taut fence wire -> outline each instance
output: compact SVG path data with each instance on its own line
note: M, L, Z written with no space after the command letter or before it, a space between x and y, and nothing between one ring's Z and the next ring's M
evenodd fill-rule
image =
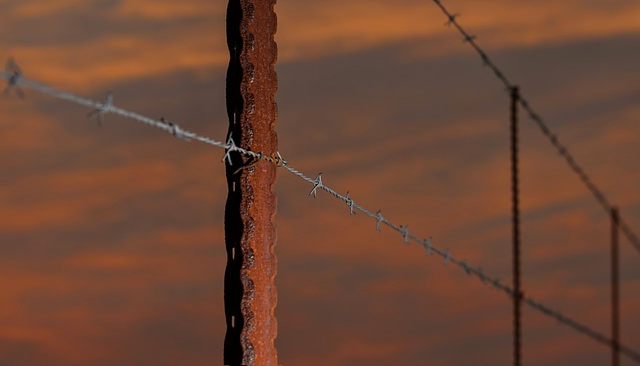
M106 114L113 114L163 130L183 140L188 141L192 140L220 148L225 150L222 160L226 159L230 162L230 154L234 152L248 156L258 160L265 160L275 164L308 183L312 186L309 195L317 196L318 190L322 190L346 204L350 214L354 215L358 211L375 221L375 228L381 231L381 226L385 225L401 235L402 239L405 244L415 243L425 248L427 256L435 254L443 258L445 266L450 263L465 271L467 275L478 278L482 283L507 294L511 300L515 295L514 290L501 282L498 278L486 275L481 268L469 265L466 260L459 260L452 255L449 250L443 250L432 244L431 238L421 238L409 232L407 225L397 225L383 217L381 211L374 212L355 202L348 192L344 195L325 185L320 174L314 179L308 176L287 163L278 152L275 156L267 156L260 152L251 151L238 147L231 138L225 143L183 129L178 124L161 119L155 119L115 106L113 94L108 93L105 101L97 101L82 97L72 93L55 88L33 80L26 79L17 65L11 59L6 70L0 72L0 77L5 79L8 83L4 93L8 95L14 92L20 96L24 96L23 87L48 95L55 98L67 101L93 109L87 117L97 117L100 123ZM614 343L612 339L564 315L560 312L549 307L529 296L522 296L522 301L533 309L581 333L606 346L613 347ZM640 352L618 343L619 352L640 365Z

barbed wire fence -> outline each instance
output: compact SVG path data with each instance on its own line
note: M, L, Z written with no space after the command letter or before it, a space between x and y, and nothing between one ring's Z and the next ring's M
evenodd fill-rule
M612 328L611 333L612 365L619 365L619 291L618 268L619 259L617 239L617 231L620 230L624 234L635 249L640 253L640 241L627 222L620 218L617 207L613 205L603 192L594 182L586 172L576 161L565 145L560 142L557 136L523 96L518 93L518 98L514 99L512 94L512 103L519 103L560 155L567 163L571 170L575 173L605 211L611 216L612 226L611 273L611 291ZM476 40L477 37L466 31L457 20L459 14L450 12L443 4L441 0L432 0L447 18L446 26L454 26L463 37L463 41L471 46L480 57L483 64L491 70L495 76L504 86L506 91L511 94L517 87L509 80L505 74L479 45ZM520 321L516 298L514 296L514 365L521 365L520 340ZM514 251L514 287L519 280L519 258L515 255L519 252ZM518 238L514 236L514 249L518 244ZM516 230L517 220L514 212L514 230ZM515 107L512 104L512 115ZM512 129L512 140L515 133ZM517 196L514 196L515 202L517 202Z
M103 123L105 115L110 114L120 116L129 121L134 121L163 130L184 141L196 141L225 150L221 161L231 161L230 154L234 152L259 160L264 160L274 164L310 184L311 189L307 194L316 197L319 191L323 191L345 204L349 214L361 213L373 221L376 230L380 231L383 225L396 232L405 244L414 243L424 248L427 256L437 255L443 259L445 267L450 263L462 270L469 276L479 279L482 284L506 294L511 300L516 294L512 288L501 282L499 278L488 275L479 267L471 265L465 260L461 260L452 255L450 250L433 245L431 237L424 238L409 232L407 225L399 225L383 217L382 211L374 211L366 208L354 200L349 192L343 195L325 184L322 178L322 174L318 174L315 179L292 166L278 153L274 156L268 156L260 152L251 151L237 146L231 137L226 143L183 129L176 123L168 121L164 118L154 119L116 106L114 95L109 92L105 100L99 101L86 98L67 91L61 90L34 80L27 79L14 61L10 58L5 71L0 71L0 77L8 81L4 91L5 95L15 94L23 98L25 94L21 87L30 89L52 97L92 109L86 117L97 119L98 123ZM522 302L537 311L573 329L606 346L613 347L614 343L612 339L546 305L530 296L522 296ZM622 344L617 344L621 353L640 365L640 352Z
M520 91L519 103L529 116L535 123L557 151L565 160L571 169L579 178L606 212L609 215L612 210L616 208L581 166L576 161L565 145L560 142L557 135L549 128L547 124L524 97ZM482 61L483 65L487 66L504 86L507 93L511 92L515 86L484 50L476 41L477 37L466 31L457 20L460 14L450 12L443 4L441 0L432 0L440 9L445 15L447 19L445 25L454 26L463 37L463 41L471 46L478 54ZM640 255L640 239L625 220L620 215L619 220L619 227L623 233Z

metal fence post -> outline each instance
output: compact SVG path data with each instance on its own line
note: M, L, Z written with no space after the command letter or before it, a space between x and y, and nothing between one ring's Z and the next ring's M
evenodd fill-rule
M274 247L276 238L275 223L276 198L273 190L276 174L276 166L272 163L230 152L230 160L226 164L228 195L225 211L225 239L228 257L225 279L225 315L227 326L224 348L224 365L277 366L277 356L274 343L277 331L274 312L277 295L274 280L276 273L276 262ZM229 119L228 139L239 147L273 157L277 154L277 137L275 131L277 108L275 101L277 85L275 66L277 51L274 36L276 29L275 0L229 0L227 12L227 38L230 55L230 61L227 76L227 108Z
M520 239L519 184L518 159L518 117L517 119L518 103L520 98L518 86L510 89L511 101L511 125L511 162L512 184L512 204L513 258L513 302L514 364L516 366L521 365L521 310L522 298L520 274Z
M612 314L612 366L619 366L619 254L618 241L619 219L618 208L611 208L611 282L612 280L611 288L612 302L611 300Z

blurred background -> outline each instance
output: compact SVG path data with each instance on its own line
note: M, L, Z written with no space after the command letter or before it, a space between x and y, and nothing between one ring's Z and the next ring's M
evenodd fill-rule
M27 99L0 99L0 264L0 365L221 365L224 332L223 278L226 261L223 230L226 189L222 150L176 139L167 133L109 115L102 127L84 117L90 110L26 90ZM290 164L313 177L322 171L324 184L349 195L360 204L419 235L507 283L511 281L511 255L509 143L509 98L503 87L430 0L280 1L275 8L278 15L279 140L281 153ZM401 236L360 215L350 216L347 206L323 193L310 198L310 185L280 169L278 185L278 337L276 343L281 365L504 365L512 363L511 299L436 257L426 257L423 247L403 244ZM112 90L116 105L155 118L165 117L192 131L224 141L227 128L224 89L228 57L225 34L226 1L188 0L1 0L0 5L0 59L15 57L26 77L100 101ZM640 4L634 0L492 1L450 0L444 2L513 82L636 231L640 231L640 73ZM523 286L525 293L608 336L610 327L609 218L536 126L521 112L521 181ZM532 365L607 365L610 349L525 306L523 312L523 362ZM621 237L621 342L640 350L640 253Z

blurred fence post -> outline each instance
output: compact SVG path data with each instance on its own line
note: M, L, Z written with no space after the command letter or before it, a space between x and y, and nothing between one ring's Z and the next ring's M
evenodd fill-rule
M611 282L612 280L611 291L612 298L611 302L612 312L612 336L612 366L619 366L619 251L618 242L619 216L617 208L611 208Z
M512 187L512 230L513 240L512 244L513 268L513 308L514 366L521 366L521 306L522 302L521 281L520 276L521 272L520 265L520 230L519 191L518 150L518 103L520 98L518 86L510 88L511 104L510 128L511 134L511 165Z
M227 326L224 348L224 365L277 366L277 356L274 343L277 331L274 313L277 295L274 280L276 273L276 262L274 247L276 238L275 223L276 198L273 191L277 169L273 163L230 152L226 167L228 195L225 211L225 240L227 251L227 267L225 273L225 315ZM276 28L276 16L273 8L277 0L230 0L227 9L227 38L230 55L230 61L227 74L227 108L229 120L228 141L242 148L273 157L277 154L277 139L275 128L277 110L275 99L277 84L275 65L277 52L274 36Z

